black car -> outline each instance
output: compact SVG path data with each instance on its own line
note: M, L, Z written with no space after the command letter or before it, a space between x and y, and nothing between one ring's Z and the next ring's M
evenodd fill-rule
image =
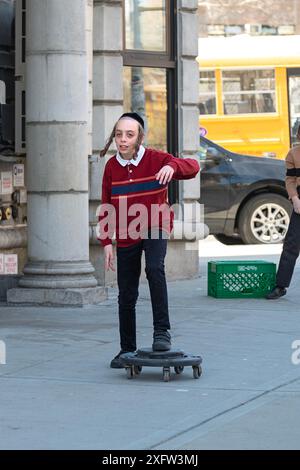
M209 228L211 234L224 243L230 243L239 238L246 244L255 243L281 243L286 235L292 209L285 187L285 161L272 158L249 156L233 153L223 148L204 137L200 137L201 190L200 203L204 205L205 222Z

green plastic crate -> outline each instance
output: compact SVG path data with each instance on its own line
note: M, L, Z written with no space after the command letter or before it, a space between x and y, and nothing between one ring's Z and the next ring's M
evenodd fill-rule
M266 294L272 290L276 283L276 264L268 261L212 261L208 262L208 295L217 298L264 298Z

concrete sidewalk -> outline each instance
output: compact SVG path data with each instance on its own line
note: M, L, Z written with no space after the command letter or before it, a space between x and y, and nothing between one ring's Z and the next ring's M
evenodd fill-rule
M162 382L161 369L144 368L140 376L128 381L124 370L111 370L108 365L112 357L119 351L116 290L110 290L109 300L96 307L88 307L77 309L0 307L0 340L6 344L6 365L0 365L0 449L278 449L300 449L300 366L292 363L292 342L300 339L299 285L300 273L298 267L287 296L277 301L255 300L220 300L206 296L206 276L188 281L169 282L169 300L172 325L173 346L203 356L203 374L199 380L193 379L192 369L187 367L179 377L173 373L169 383ZM152 337L150 300L147 286L143 285L140 291L137 321L139 346L150 346Z

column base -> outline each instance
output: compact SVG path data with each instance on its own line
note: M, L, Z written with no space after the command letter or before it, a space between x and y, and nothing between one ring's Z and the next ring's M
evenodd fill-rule
M7 290L7 305L22 305L27 306L31 305L36 306L50 306L57 307L61 306L70 307L82 307L86 305L95 305L107 299L107 288L101 286L90 288L47 289L45 288L15 288Z
M30 261L25 266L23 271L24 275L20 280L19 287L38 289L65 289L92 288L97 287L98 283L94 275L95 270L90 261L46 261Z

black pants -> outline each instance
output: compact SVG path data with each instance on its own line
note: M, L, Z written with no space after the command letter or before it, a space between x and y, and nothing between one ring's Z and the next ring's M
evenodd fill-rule
M289 287L292 277L296 261L299 255L300 249L300 215L293 211L291 217L289 226L284 242L283 246L283 250L281 256L278 269L277 274L276 284L281 287Z
M136 351L136 304L138 297L139 282L141 271L141 260L143 249L145 252L145 270L147 278L149 284L153 316L153 326L155 330L165 330L170 329L168 306L167 284L166 283L164 262L167 246L167 239L146 239L129 247L121 248L117 248L117 276L119 292L118 300L119 308L119 325L121 349L127 351Z

